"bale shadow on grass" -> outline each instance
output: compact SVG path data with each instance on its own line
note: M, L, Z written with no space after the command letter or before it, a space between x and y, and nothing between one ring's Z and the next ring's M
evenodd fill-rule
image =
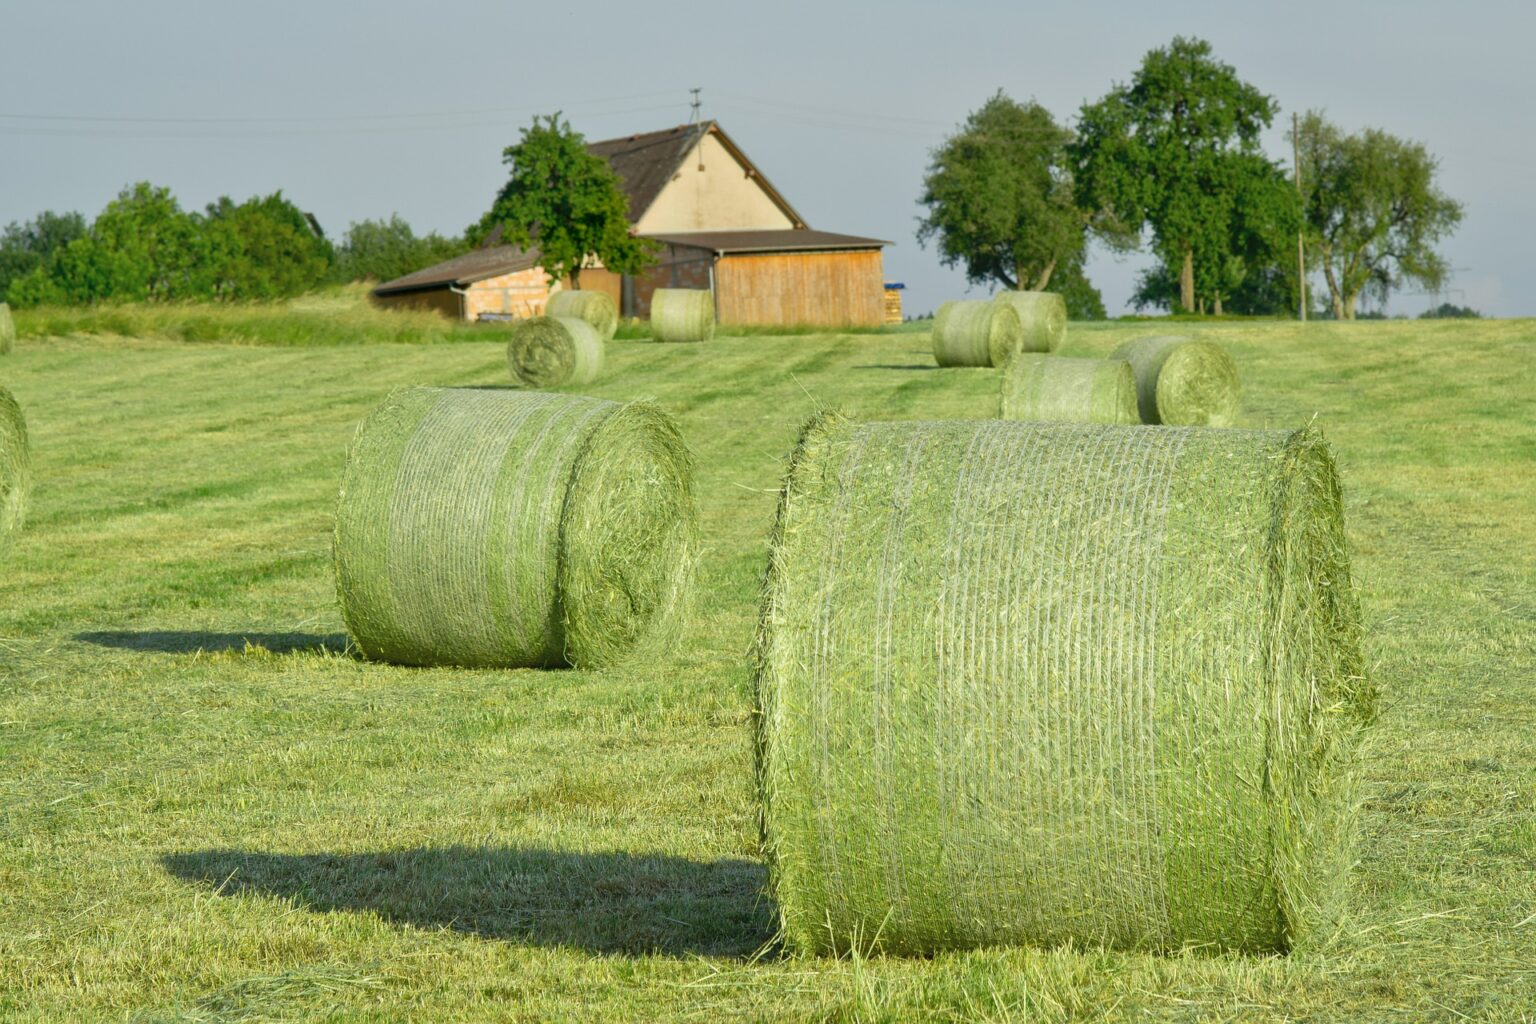
M317 653L343 654L347 651L347 637L341 633L323 635L306 633L169 631L148 630L144 631L92 631L75 634L74 640L117 649L181 654L241 652L249 648L260 648L274 654Z
M642 955L651 953L750 957L772 941L775 927L770 905L762 894L764 870L760 864L736 858L704 862L671 856L568 852L534 848L494 848L454 846L343 854L282 854L226 849L167 854L160 859L167 870L181 879L207 885L223 897L257 895L289 900L316 912L370 911L389 921L429 929L448 929L489 938L542 946L576 948L595 954Z
M862 364L851 367L851 369L861 370L865 369L878 370L929 371L941 369L937 364Z

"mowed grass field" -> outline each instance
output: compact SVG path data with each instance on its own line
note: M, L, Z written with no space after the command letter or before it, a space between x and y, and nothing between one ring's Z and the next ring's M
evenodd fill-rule
M421 670L363 663L347 653L330 577L330 513L352 429L389 389L406 384L505 385L509 379L498 344L278 348L71 337L22 342L0 373L29 415L37 471L31 522L0 561L0 1018L17 1021L818 1020L1533 1021L1536 1007L1536 321L1178 326L1227 345L1246 379L1244 426L1292 427L1317 416L1339 455L1372 666L1386 705L1368 746L1362 831L1347 924L1326 946L1285 958L1002 948L923 959L797 959L778 952L756 844L748 654L780 470L803 418L823 405L871 418L991 417L997 406L995 371L934 369L926 333L723 337L701 347L613 341L607 374L585 392L614 399L650 396L674 412L696 453L705 546L686 638L666 660L617 672ZM1161 325L1073 326L1064 354L1098 354Z

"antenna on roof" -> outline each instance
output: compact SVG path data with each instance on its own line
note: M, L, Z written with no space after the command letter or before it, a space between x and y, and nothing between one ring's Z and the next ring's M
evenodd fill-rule
M691 105L691 112L689 124L694 125L700 123L702 103L700 96L702 89L698 87L689 89L692 96Z

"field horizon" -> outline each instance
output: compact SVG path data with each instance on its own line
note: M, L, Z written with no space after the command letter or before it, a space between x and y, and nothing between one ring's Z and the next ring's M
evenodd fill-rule
M998 410L997 371L935 368L926 332L719 335L701 346L610 341L603 377L576 392L612 399L652 398L674 415L696 455L703 549L685 637L664 661L603 672L405 668L359 661L348 649L331 579L331 520L345 449L358 422L393 388L410 385L511 386L501 341L305 346L89 336L23 337L0 371L28 418L36 479L28 523L0 558L0 1018L19 1021L549 1020L1536 1020L1536 400L1536 320L1176 323L1174 330L1221 343L1236 359L1245 389L1237 427L1320 426L1337 454L1370 668L1383 693L1383 714L1367 740L1364 806L1346 924L1326 941L1288 957L1012 948L916 957L799 958L777 947L775 910L765 899L752 783L750 646L777 489L801 422L827 407L864 419L991 418ZM1102 356L1157 322L1071 323L1061 355Z

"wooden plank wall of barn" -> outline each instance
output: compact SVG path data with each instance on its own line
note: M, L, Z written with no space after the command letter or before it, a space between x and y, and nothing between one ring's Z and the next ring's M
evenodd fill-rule
M880 326L884 320L883 262L879 250L818 253L742 254L723 256L715 266L715 286L719 323L741 325Z

